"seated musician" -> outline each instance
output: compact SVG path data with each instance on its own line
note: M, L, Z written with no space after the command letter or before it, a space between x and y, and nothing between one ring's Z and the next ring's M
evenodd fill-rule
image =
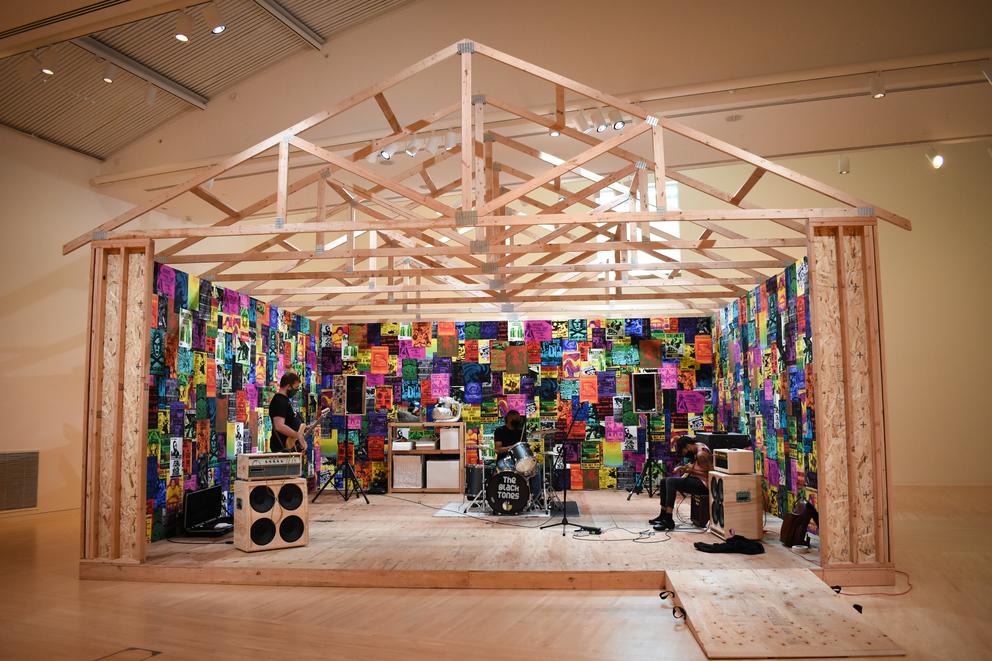
M510 447L522 441L524 437L524 420L521 414L517 411L512 409L506 414L503 425L497 428L494 432L494 447L497 458L501 457L507 453Z
M661 490L661 514L648 522L653 525L656 531L673 530L675 526L673 514L676 493L695 495L708 495L708 473L713 467L711 450L704 444L688 436L682 436L677 441L677 453L683 460L689 462L675 468L674 475L664 479Z

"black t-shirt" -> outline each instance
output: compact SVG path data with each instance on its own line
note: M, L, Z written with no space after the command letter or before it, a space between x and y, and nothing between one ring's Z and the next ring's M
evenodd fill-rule
M278 416L284 418L286 425L295 431L299 430L301 422L294 409L288 397L280 393L276 393L270 401L269 410L269 416L271 420ZM270 451L275 452L282 452L287 451L287 441L286 437L278 432L273 428L272 434L270 440ZM296 442L294 438L290 447L294 447Z
M504 451L509 447L523 440L523 429L515 430L509 428L505 425L495 428L494 435L494 444L500 444Z

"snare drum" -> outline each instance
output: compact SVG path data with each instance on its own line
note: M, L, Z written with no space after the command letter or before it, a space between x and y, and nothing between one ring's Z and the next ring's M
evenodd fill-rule
M486 489L486 499L493 512L498 515L517 515L524 511L530 500L530 490L527 478L515 472L509 471L501 471L489 480Z
M520 442L509 447L507 451L514 464L514 470L526 477L531 477L536 473L538 466L537 460L528 442Z

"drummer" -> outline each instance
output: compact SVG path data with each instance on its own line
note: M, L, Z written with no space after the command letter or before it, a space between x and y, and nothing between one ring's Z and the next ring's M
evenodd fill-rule
M524 440L524 420L522 415L518 411L511 409L506 414L503 425L495 429L494 434L494 447L497 459L507 454L510 447Z

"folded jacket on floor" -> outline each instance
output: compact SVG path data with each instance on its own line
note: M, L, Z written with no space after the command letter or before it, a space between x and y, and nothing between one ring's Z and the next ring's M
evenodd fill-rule
M763 544L759 541L749 539L738 535L734 535L726 540L726 542L714 544L699 542L694 543L694 546L697 550L709 553L740 553L750 555L764 554Z

